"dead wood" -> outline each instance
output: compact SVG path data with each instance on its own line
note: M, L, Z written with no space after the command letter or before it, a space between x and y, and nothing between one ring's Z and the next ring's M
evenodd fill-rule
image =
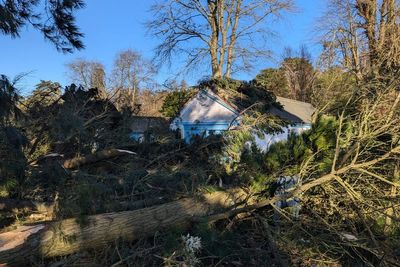
M69 219L57 222L38 224L27 230L18 228L11 232L0 234L0 263L12 264L19 263L34 255L45 257L52 257L70 254L84 249L100 247L119 238L127 240L132 240L152 235L157 231L174 226L188 227L192 221L207 221L211 222L231 217L241 213L256 210L273 204L282 199L282 196L278 196L258 202L247 193L240 189L234 189L227 192L216 192L204 194L197 198L186 198L165 204L137 210L117 213L111 213L89 216L86 219L84 224L79 224L76 219ZM313 188L333 181L349 170L371 166L388 158L394 153L400 153L400 147L396 147L387 153L372 160L359 163L354 163L317 178L294 189L288 197L303 193Z
M165 204L137 210L117 213L111 213L89 216L81 224L75 219L69 219L56 222L38 224L33 226L22 226L12 231L0 234L0 264L16 265L25 263L31 256L50 257L70 254L84 249L100 247L119 238L126 240L133 240L152 235L157 231L174 226L188 227L193 218L203 217L227 209L233 209L247 199L248 194L239 188L228 192L219 192L207 193L195 198L186 198Z
M91 164L99 161L116 157L124 155L136 155L136 153L128 150L116 149L107 149L88 155L84 156L80 156L64 161L63 166L67 169L74 169L84 165Z

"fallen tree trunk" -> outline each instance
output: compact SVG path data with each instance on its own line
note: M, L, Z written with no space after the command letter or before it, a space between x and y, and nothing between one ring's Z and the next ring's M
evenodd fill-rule
M249 195L240 189L225 192L216 192L204 194L195 198L186 198L165 204L137 210L117 213L111 213L89 216L81 224L75 219L68 219L57 222L45 223L29 226L22 226L12 231L0 234L0 264L6 264L10 265L26 263L28 258L34 255L41 257L50 257L70 254L84 249L100 247L119 238L126 240L134 240L143 237L152 235L159 230L174 226L189 226L192 219L211 215L227 209L231 210L241 204L245 203Z
M400 153L400 147L396 147L387 153L377 158L357 164L353 163L313 180L298 187L285 196L276 196L256 203L249 194L240 189L234 189L227 192L216 192L204 194L197 198L187 198L160 205L142 209L117 213L111 213L89 216L86 219L84 224L79 224L76 219L69 219L57 222L20 227L13 231L0 234L0 264L14 264L23 263L34 254L43 257L49 257L67 255L84 249L100 247L119 238L127 240L132 240L152 235L157 231L174 226L188 226L190 222L202 220L215 221L268 206L280 200L294 196L337 179L339 175L343 174L350 170L370 166L387 159L393 153Z
M63 166L64 168L69 169L74 169L79 167L83 165L91 164L99 161L112 158L123 155L136 155L136 153L128 150L116 149L106 149L108 150L104 150L88 155L84 156L80 156L70 159L64 161Z

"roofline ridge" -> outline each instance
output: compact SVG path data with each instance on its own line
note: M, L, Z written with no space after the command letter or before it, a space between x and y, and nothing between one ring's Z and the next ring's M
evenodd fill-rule
M298 100L289 98L276 95L277 98L280 98L295 102L308 104L312 106L313 106L311 103Z

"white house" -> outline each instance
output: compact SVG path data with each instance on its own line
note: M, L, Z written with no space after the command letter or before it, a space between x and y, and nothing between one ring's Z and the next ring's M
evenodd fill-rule
M312 117L315 111L315 109L312 105L308 103L286 98L277 96L277 101L283 106L282 110L274 106L270 108L269 112L289 122L290 122L290 126L282 128L282 133L273 134L269 134L265 133L261 139L258 135L254 135L255 141L258 147L261 151L266 152L269 148L271 144L281 141L286 141L290 133L299 134L309 129L311 129Z
M179 130L183 139L188 143L194 135L199 135L205 137L211 134L220 134L225 131L233 129L240 124L240 111L226 100L223 99L211 90L201 90L190 100L185 104L180 113L172 122L170 126L171 130ZM270 113L290 122L291 126L282 129L284 133L278 134L266 134L262 139L255 134L255 140L257 145L261 150L266 151L271 144L279 141L286 140L290 132L300 133L311 128L311 124L312 116L315 110L311 104L281 97L277 97L277 101L281 104L283 108L271 107L269 110Z
M219 134L237 125L240 114L236 109L209 89L199 91L195 96L184 105L178 117L173 120L170 127L173 130L179 129L182 138L188 143L189 143L193 135L207 136L211 134Z

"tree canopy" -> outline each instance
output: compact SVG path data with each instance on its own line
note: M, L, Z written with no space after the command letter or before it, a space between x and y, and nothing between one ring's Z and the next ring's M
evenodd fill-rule
M258 0L254 1L242 0L213 0L209 1L183 0L158 1L152 6L153 19L147 23L150 33L161 41L156 50L156 59L160 63L170 62L171 57L184 56L186 64L185 69L200 68L202 63L206 63L210 67L212 78L230 78L233 72L251 69L254 61L271 56L268 48L267 37L271 35L270 29L266 28L266 23L274 19L281 18L283 14L292 10L294 1L288 0Z
M7 0L0 2L0 30L3 34L8 35L14 38L19 37L24 26L29 25L41 32L45 38L56 46L57 50L67 53L71 53L74 49L83 49L84 45L82 41L83 36L76 24L75 12L84 7L84 0Z

